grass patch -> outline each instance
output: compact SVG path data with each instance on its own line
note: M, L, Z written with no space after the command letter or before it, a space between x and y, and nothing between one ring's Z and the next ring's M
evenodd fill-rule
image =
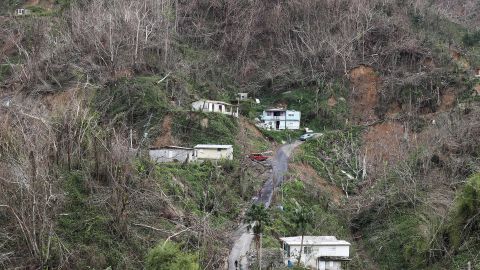
M89 192L86 186L84 176L79 172L66 174L65 184L65 188L67 199L65 207L65 214L60 216L58 220L58 235L66 243L68 249L74 250L73 255L74 264L78 269L97 268L103 269L107 267L120 268L134 268L139 267L135 262L133 249L137 252L142 251L142 247L133 242L122 239L112 228L112 218L105 210L89 203Z
M308 141L301 146L301 152L298 157L299 161L304 162L312 166L321 176L349 193L356 193L356 187L361 181L363 171L361 167L359 157L360 141L359 139L362 129L361 127L355 127L342 131L331 131L323 133L323 136Z
M261 133L270 140L279 143L289 142L289 143L294 141L298 139L304 132L300 130L281 130L275 131L277 130L272 130L260 129Z

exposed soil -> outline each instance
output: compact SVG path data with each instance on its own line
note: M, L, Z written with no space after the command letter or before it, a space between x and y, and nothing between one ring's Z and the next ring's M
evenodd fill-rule
M162 147L166 146L175 145L175 141L172 135L172 116L170 115L166 115L163 120L161 127L162 132L160 136L156 138L153 144L154 147Z
M237 137L238 142L242 149L242 153L249 153L260 152L259 145L264 145L264 146L268 145L268 149L275 149L271 144L263 135L254 124L250 123L246 118L240 116L239 121L239 125L240 131Z
M337 103L337 101L334 97L330 97L327 101L327 105L330 107L334 107Z
M411 135L408 131L406 133L406 127L401 123L393 121L389 121L369 127L362 137L362 153L366 154L367 176L370 180L375 179L379 174L383 172L384 166L390 167L405 156L407 149L407 141Z
M454 107L456 101L456 97L454 91L454 89L449 88L441 95L440 100L441 102L439 107L437 111L445 111L449 110Z
M75 96L77 92L75 87L67 90L56 93L51 95L45 96L45 101L44 103L51 112L54 109L60 109L64 108L69 107L72 101L75 100Z
M459 51L452 49L450 51L452 57L455 62L461 66L459 67L465 68L463 69L468 69L470 68L470 64L468 62Z
M475 92L474 90L474 95L480 96L480 84L479 84L475 86L474 88Z
M402 107L400 103L396 101L394 103L390 105L387 112L386 113L387 118L394 118L398 116L402 111Z
M363 65L357 67L350 70L349 77L351 83L353 87L350 101L353 118L352 120L357 123L363 123L377 120L377 116L375 114L375 108L378 102L378 88L380 83L380 79L373 68Z
M323 193L328 194L330 199L336 204L339 205L342 199L345 195L342 190L342 189L335 185L329 182L320 176L318 174L313 167L307 164L301 163L290 163L289 166L289 170L295 178L307 183L317 186Z

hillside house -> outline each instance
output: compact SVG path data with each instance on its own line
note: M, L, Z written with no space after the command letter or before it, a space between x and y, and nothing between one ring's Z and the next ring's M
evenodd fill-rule
M181 147L175 146L165 146L167 147L155 148L150 148L149 153L150 159L154 161L159 163L178 162L192 162L196 160L195 150L192 148Z
M213 112L220 113L233 116L238 118L238 107L226 102L209 100L200 100L192 103L192 109L195 111L209 112Z
M274 108L270 109L264 110L260 118L261 123L260 126L261 127L274 130L286 130L284 129L296 130L300 128L300 122L301 114L299 111L283 109L284 108Z
M21 16L30 14L30 10L22 8L17 9L15 11L15 15L17 16Z
M480 77L480 68L476 68L475 71L475 77Z
M249 99L248 98L248 93L238 93L237 95L237 99L241 101Z
M233 158L233 146L231 145L223 145L203 144L199 144L194 147L196 158L199 160L219 160L223 159L232 160Z
M304 236L303 245L303 249L300 251L301 243L301 236L296 236L292 237L284 237L279 239L282 241L284 253L284 262L287 266L296 264L301 251L301 264L310 269L323 270L338 270L345 269L346 264L350 261L349 256L350 243L343 240L337 240L335 236Z

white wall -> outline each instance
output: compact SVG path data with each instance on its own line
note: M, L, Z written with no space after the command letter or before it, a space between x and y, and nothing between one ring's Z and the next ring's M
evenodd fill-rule
M153 149L149 151L150 159L156 162L184 162L188 159L189 162L193 162L196 158L193 153L195 152L193 150L183 149L170 149L166 148L164 149Z
M298 121L288 121L288 119L285 123L285 120L279 120L279 126L278 130L284 130L286 126L286 129L293 130L300 129L300 122ZM265 121L265 125L271 129L276 130L276 121Z
M233 158L233 148L222 149L212 148L214 149L207 148L209 149L197 148L196 151L197 158L200 159L216 160L225 159L232 160Z
M225 114L230 115L234 115L232 116L238 117L238 112L234 111L234 107L231 105L227 105L219 103L211 102L201 100L192 103L192 109L196 111L211 112L216 112ZM222 110L219 109L222 108Z
M311 248L311 254L306 254L302 252L301 263L305 266L323 270L326 269L331 269L329 268L321 268L322 264L317 265L317 258L321 256L328 256L349 257L349 246L347 245L339 246L341 245L331 245L327 246L307 246ZM285 261L286 265L289 260L293 262L296 263L299 255L300 249L300 245L296 246L290 246L290 257L285 257ZM334 268L342 266L340 262L334 262L332 266L334 270L342 268ZM330 262L327 262L326 266L328 266Z

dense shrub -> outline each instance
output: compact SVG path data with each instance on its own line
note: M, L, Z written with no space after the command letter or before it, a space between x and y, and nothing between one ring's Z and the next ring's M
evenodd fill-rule
M148 270L198 270L199 266L197 256L191 253L185 252L181 250L179 245L171 242L160 242L157 246L150 250L146 258L146 263L145 268Z

